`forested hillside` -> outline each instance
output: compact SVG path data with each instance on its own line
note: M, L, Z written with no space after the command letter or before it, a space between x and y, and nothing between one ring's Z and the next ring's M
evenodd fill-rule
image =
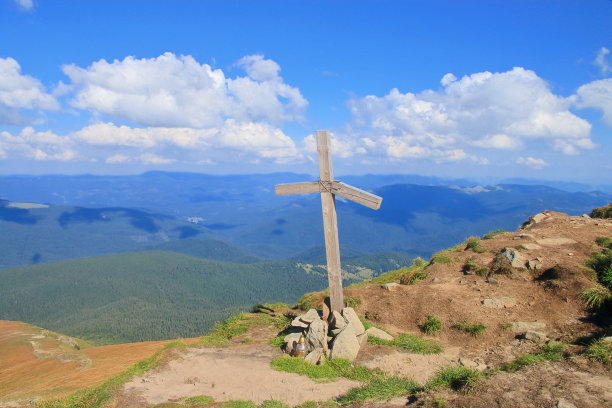
M85 339L98 344L175 338L201 335L211 328L213 324L241 310L248 310L257 303L278 302L294 303L303 293L327 287L327 275L323 266L290 261L262 262L243 264L214 261L166 251L148 251L50 263L0 270L0 320L19 320ZM380 270L372 270L359 266L346 265L345 283L355 282L410 263L410 259L395 255L392 262L369 261Z

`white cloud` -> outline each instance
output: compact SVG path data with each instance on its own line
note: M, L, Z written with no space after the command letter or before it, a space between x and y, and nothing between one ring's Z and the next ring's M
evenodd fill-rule
M519 157L516 162L516 163L520 164L525 165L534 169L538 170L548 165L549 164L542 159L530 157Z
M13 136L7 131L0 133L0 158L7 156L51 160L88 160L101 161L112 164L117 163L171 164L176 162L199 163L211 163L216 162L235 163L240 160L251 162L262 160L280 163L304 158L293 141L279 129L271 125L263 123L239 123L229 118L221 127L203 129L158 127L134 128L127 126L118 126L110 122L93 124L63 136L59 136L50 131L37 132L31 127L24 128L20 134Z
M599 67L602 75L603 76L607 75L608 72L612 72L612 66L608 63L607 59L607 55L610 54L610 50L603 46L598 52L597 56L593 62L595 65Z
M543 142L567 154L575 154L581 149L593 148L590 136L591 125L570 111L575 98L565 98L552 93L547 83L532 71L518 67L502 73L480 72L458 79L451 73L445 75L441 81L443 88L439 90L425 90L417 94L409 93L404 94L395 88L382 97L372 95L361 98L352 98L349 103L358 137L369 152L381 154L394 159L417 158L429 158L439 161L454 161L467 159L481 163L487 163L486 158L480 158L465 151L471 147L506 150L523 148L527 142Z
M74 107L119 119L125 119L142 126L207 128L221 126L227 118L241 122L267 121L278 124L287 121L300 120L308 103L298 89L285 84L278 74L280 67L274 61L265 59L260 55L248 56L241 59L239 65L245 69L248 76L230 79L219 69L213 69L207 64L200 64L191 56L176 56L170 52L157 57L148 59L125 58L110 63L103 59L93 63L87 68L81 68L74 65L66 65L61 68L71 81L68 85L74 93L71 103Z
M577 93L580 98L578 104L579 107L597 108L603 111L603 120L606 125L612 127L612 78L608 78L591 82L582 86L578 89Z
M24 10L28 11L32 9L34 6L33 0L14 0L17 5Z
M59 109L59 105L55 98L46 92L45 88L39 80L28 75L23 75L19 64L14 58L0 58L0 123L15 124L26 122L27 120L19 110L21 109L38 110L55 110Z
M31 127L26 127L18 135L13 135L6 131L0 131L0 157L13 159L18 158L25 158L37 160L48 160L69 161L77 158L77 154L72 148L72 143L70 139L66 137L61 137L50 131L37 132Z

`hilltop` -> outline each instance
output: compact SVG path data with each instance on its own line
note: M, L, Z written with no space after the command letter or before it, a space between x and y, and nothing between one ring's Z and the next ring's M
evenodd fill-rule
M370 339L360 352L355 364L359 369L382 370L363 372L331 362L326 365L327 375L337 369L336 376L346 378L322 385L298 374L270 369L272 360L277 370L298 370L281 364L282 331L290 319L323 302L326 292L307 293L298 302L298 310L281 305L267 305L250 314L243 314L216 326L212 333L199 339L198 344L172 349L157 368L140 374L124 385L106 385L105 391L113 394L105 406L144 407L163 403L165 407L202 406L221 406L223 401L247 399L267 407L284 405L263 401L273 399L301 407L331 407L333 396L340 397L345 406L488 407L492 406L595 407L608 406L612 400L612 352L611 335L609 266L612 234L612 220L545 211L529 218L516 232L495 231L434 254L429 261L416 260L413 266L396 270L346 288L345 296L365 324L385 330L396 339L392 341ZM252 404L232 402L228 406L257 406ZM305 401L319 398L328 401L320 404ZM91 401L84 393L76 399ZM315 368L308 368L306 373L313 375ZM263 385L260 378L270 378Z

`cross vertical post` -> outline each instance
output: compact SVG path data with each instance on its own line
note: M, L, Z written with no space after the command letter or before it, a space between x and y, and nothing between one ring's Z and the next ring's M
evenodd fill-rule
M380 207L383 198L343 183L334 179L331 159L329 131L317 131L316 136L319 167L319 181L284 184L275 185L275 195L288 195L320 192L321 196L324 230L331 310L341 312L343 305L343 296L340 257L335 199L336 194L360 204L376 210Z
M321 198L324 228L325 242L331 310L341 311L343 306L343 298L340 257L335 196L332 192L331 183L333 180L333 171L329 146L330 144L328 131L317 131L316 135L319 170L321 189Z

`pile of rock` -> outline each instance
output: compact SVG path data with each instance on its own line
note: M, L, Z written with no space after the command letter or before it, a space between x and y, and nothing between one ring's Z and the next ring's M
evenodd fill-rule
M352 361L356 358L360 348L367 340L367 334L363 325L352 307L343 308L341 313L334 311L327 316L312 308L306 313L295 318L291 324L293 331L285 337L285 352L290 353L303 334L305 336L308 353L305 360L313 364L317 364L323 361L323 356L330 358L344 358Z

